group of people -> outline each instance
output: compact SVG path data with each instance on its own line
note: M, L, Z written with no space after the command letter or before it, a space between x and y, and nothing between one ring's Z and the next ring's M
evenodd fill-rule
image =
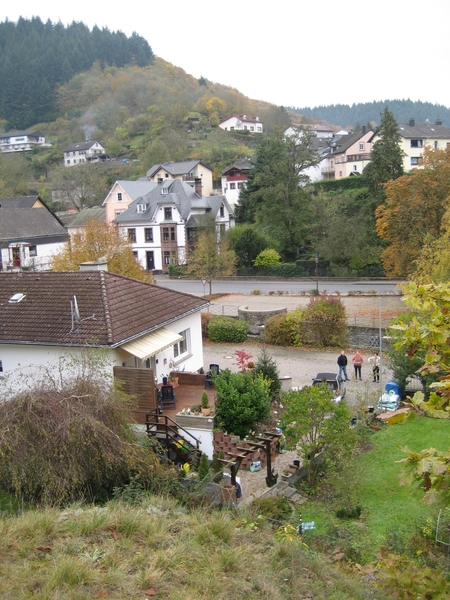
M357 349L351 360L354 368L355 379L362 381L361 373L361 369L365 359ZM348 359L343 349L337 360L337 363L339 367L339 376L342 380L349 381L347 373ZM379 382L380 372L380 365L381 361L378 351L374 355L368 358L369 363L373 362L372 372L373 374L373 382Z

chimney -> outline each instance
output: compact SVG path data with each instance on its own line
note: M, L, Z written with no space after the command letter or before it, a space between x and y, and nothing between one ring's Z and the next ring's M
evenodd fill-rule
M409 121L409 125L412 127L416 126L415 125L415 120L411 118Z
M106 257L102 257L94 261L87 261L79 264L80 271L108 271L108 267Z
M163 182L163 178L159 176L157 179L157 183L160 184L164 183Z
M440 119L436 119L435 125L436 124L438 126L442 126L442 120Z
M201 178L195 178L194 180L195 188L195 192L196 192L198 196L202 197L202 182Z
M363 136L366 132L366 126L364 125L362 125L362 134Z

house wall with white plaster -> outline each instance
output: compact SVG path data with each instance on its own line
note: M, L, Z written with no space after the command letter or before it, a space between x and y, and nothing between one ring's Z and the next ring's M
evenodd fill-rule
M21 389L34 386L40 374L44 376L45 371L53 373L56 377L61 367L63 373L69 375L71 370L70 361L63 361L64 357L80 358L84 349L80 347L51 345L15 344L0 343L0 392L2 386L12 389ZM203 348L200 313L196 312L165 327L175 333L186 332L186 350L175 358L173 345L158 353L147 361L142 361L120 348L115 349L107 348L103 350L107 365L105 369L106 376L112 376L113 366L149 367L154 369L155 377L159 382L173 369L189 371L196 371L203 366ZM68 326L70 329L70 310L68 310Z

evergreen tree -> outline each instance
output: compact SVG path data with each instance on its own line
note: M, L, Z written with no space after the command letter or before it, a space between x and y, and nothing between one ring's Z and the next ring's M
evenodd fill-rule
M382 185L388 181L399 177L404 174L403 165L403 159L404 153L400 146L401 138L396 121L392 112L385 106L381 119L381 124L377 132L378 139L373 145L371 155L371 161L365 172L368 183L370 195L377 200L376 204L379 204L384 198L384 193Z
M265 346L261 346L259 355L255 366L254 373L256 376L261 375L269 381L270 381L269 392L272 399L278 396L281 389L281 385L277 363L269 353L267 348Z

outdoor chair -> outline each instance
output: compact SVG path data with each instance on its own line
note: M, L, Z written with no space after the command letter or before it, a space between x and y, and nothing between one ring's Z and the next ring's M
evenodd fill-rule
M162 385L160 392L160 408L164 411L164 408L176 408L176 398L173 386L169 385Z
M218 364L210 364L209 367L209 371L212 372L216 372L214 373L218 374L220 373L220 369Z

